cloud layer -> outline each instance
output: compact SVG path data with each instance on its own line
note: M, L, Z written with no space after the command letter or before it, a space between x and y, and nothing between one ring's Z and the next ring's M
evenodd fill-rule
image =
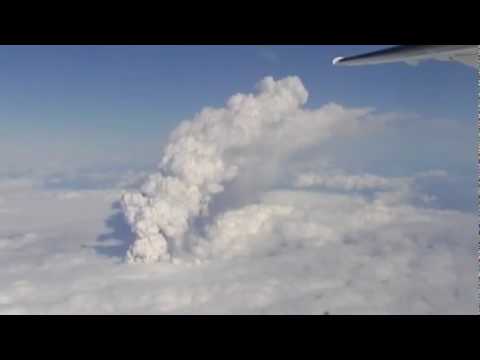
M344 155L358 162L363 150L355 141L373 135L380 143L392 125L391 115L378 114L372 109L350 109L337 104L328 104L317 109L306 108L308 93L298 77L280 79L264 78L254 94L238 94L229 99L224 108L207 108L175 130L167 144L158 170L150 175L138 172L128 173L114 181L117 172L105 169L91 173L71 172L50 174L43 179L20 176L0 177L0 313L69 313L252 314L321 314L327 311L332 314L454 314L477 313L476 293L477 275L476 249L477 217L472 213L439 206L425 184L451 182L454 177L449 172L429 166L396 176L346 165L327 144L341 144ZM121 198L121 207L111 206ZM129 188L122 196L119 188ZM388 159L395 165L397 158Z

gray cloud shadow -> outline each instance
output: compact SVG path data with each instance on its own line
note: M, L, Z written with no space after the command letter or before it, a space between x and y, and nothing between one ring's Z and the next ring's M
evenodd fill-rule
M96 240L99 244L93 247L98 254L104 256L120 258L123 259L129 247L133 242L135 238L120 209L119 202L114 202L111 208L116 211L105 220L105 224L109 231L99 235ZM115 244L104 244L109 242L115 242Z

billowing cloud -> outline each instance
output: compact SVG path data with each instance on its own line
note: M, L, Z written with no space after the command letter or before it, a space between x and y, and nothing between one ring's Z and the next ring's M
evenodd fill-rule
M175 130L167 144L158 170L150 175L136 170L118 178L115 171L56 173L40 181L26 177L8 177L0 181L0 314L53 313L175 314L208 313L260 314L291 313L457 314L474 313L477 309L476 293L477 273L476 250L477 218L474 214L449 208L433 208L426 183L453 179L449 170L399 172L401 177L345 165L324 143L341 143L343 154L358 163L363 149L351 141L374 132L378 140L390 125L389 118L370 109L349 109L337 104L328 104L317 109L306 108L308 93L297 77L278 80L267 78L260 83L255 94L240 94L232 97L222 109L207 108ZM121 197L121 207L111 206ZM394 163L397 159L389 154L388 162ZM128 188L120 197L119 187Z
M126 193L121 200L126 217L137 237L127 256L130 262L149 262L171 258L183 250L188 233L195 230L191 223L198 217L207 214L212 197L224 191L224 187L259 162L273 168L290 153L334 136L347 136L369 128L368 116L372 113L372 109L359 109L347 110L336 104L331 104L317 110L303 109L309 95L298 77L290 77L276 81L270 76L259 82L257 94L237 94L229 99L225 108L217 109L206 108L192 120L183 123L172 134L161 163L159 173L151 175L140 191Z

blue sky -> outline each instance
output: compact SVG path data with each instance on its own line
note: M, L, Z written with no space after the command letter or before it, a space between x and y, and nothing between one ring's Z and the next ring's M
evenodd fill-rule
M477 73L470 68L456 63L431 62L418 66L395 64L361 67L333 67L331 63L334 57L376 50L389 45L331 45L325 46L0 46L0 151L10 152L0 171L13 173L29 161L43 167L60 160L78 162L83 156L82 167L92 167L95 162L110 162L112 167L139 168L160 160L161 143L179 121L190 118L205 106L221 107L232 94L252 92L255 84L265 76L280 78L290 75L300 76L310 95L307 107L317 108L329 102L335 102L347 107L372 107L381 112L419 115L418 119L405 122L405 129L391 129L381 137L358 143L365 169L396 176L429 168L442 168L464 177L463 185L466 189L462 196L466 200L474 186L477 95ZM351 147L346 150L350 163L355 163L359 157ZM407 145L414 139L415 146ZM343 146L337 151L341 155Z
M221 106L227 97L237 92L249 92L257 81L265 76L282 77L295 74L301 78L310 94L309 106L316 107L332 100L347 106L372 106L381 111L414 112L433 117L453 118L457 121L473 122L476 109L476 76L470 69L460 64L433 62L428 66L414 67L402 64L371 67L333 68L331 64L332 57L377 49L384 46L355 46L83 46L0 46L0 120L2 131L10 133L43 131L66 132L82 129L118 134L127 133L131 136L143 136L152 132L169 129L180 120L189 117L204 106Z

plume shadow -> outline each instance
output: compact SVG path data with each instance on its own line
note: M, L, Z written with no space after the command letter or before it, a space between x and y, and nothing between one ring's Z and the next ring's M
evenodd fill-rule
M94 248L98 255L120 258L123 259L129 247L134 241L135 237L124 217L122 212L120 210L120 202L114 202L112 208L115 212L105 220L105 224L108 230L108 231L98 236L96 240L98 244Z

